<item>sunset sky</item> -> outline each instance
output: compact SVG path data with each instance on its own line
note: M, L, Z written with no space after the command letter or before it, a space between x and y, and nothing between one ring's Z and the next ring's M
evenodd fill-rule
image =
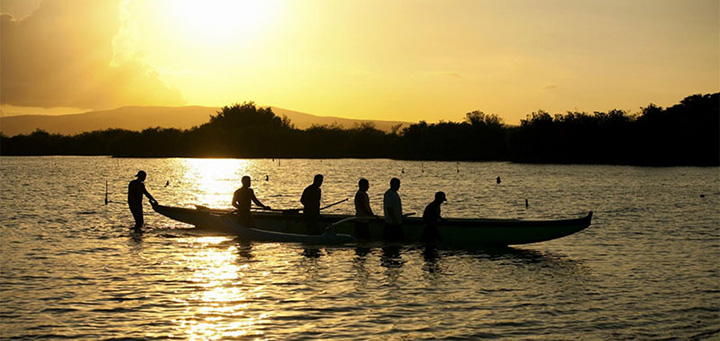
M500 115L507 123L514 124L538 108L553 113L623 109L633 113L652 102L665 108L691 94L720 92L720 8L718 0L502 0L364 0L360 1L302 0L221 1L215 0L1 0L0 102L4 115L27 113L63 113L115 108L130 105L196 105L219 106L246 101L324 116L411 121L462 120L466 112L477 110Z

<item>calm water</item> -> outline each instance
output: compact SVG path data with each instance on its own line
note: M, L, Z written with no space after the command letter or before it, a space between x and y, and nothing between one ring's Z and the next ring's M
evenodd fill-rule
M479 339L502 338L543 339L593 339L720 338L720 168L647 168L608 166L522 165L503 163L408 162L384 160L279 160L117 159L101 157L1 157L0 162L0 262L0 338L147 339ZM499 250L440 250L418 247L395 248L346 246L312 249L292 244L241 244L226 236L196 235L181 224L146 211L147 232L131 235L132 218L124 204L127 183L140 168L148 171L147 189L163 204L227 206L242 174L252 175L256 192L263 202L277 208L297 208L299 195L315 173L325 174L324 204L353 196L359 176L369 178L372 209L381 213L380 200L391 176L402 178L401 194L406 212L421 212L436 190L445 190L449 200L443 207L444 216L468 217L560 218L581 216L591 209L596 213L591 228L560 240ZM332 207L334 212L353 212L351 202ZM105 181L114 204L104 205Z

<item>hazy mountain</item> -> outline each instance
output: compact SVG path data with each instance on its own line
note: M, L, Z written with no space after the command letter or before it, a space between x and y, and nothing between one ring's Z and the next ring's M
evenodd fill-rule
M176 107L143 106L130 106L109 110L88 112L84 113L60 115L24 115L4 117L0 117L0 132L7 136L30 133L38 129L57 134L72 135L90 131L118 128L138 131L152 127L187 129L208 122L210 116L214 115L221 109L217 107L192 106ZM285 109L272 107L273 112L280 117L287 116L297 129L305 129L313 125L322 125L337 124L346 128L350 128L357 124L368 122L374 123L376 128L385 131L390 131L391 127L398 124L408 127L409 122L361 120L318 116Z
M351 128L358 124L367 123L373 123L377 129L389 132L393 126L400 124L404 127L410 126L411 122L376 120L350 119L328 116L319 116L275 107L271 107L275 114L281 117L284 115L288 117L295 126L299 129L306 129L314 125L328 125L337 124L346 128Z

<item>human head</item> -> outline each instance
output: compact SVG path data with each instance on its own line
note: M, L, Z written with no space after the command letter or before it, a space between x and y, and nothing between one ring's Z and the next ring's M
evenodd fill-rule
M241 178L241 182L244 187L250 187L251 185L251 179L250 177L246 175Z
M319 187L322 185L324 178L322 174L318 174L314 176L314 179L313 184Z
M442 203L443 202L447 201L446 196L444 192L440 191L435 193L435 201Z
M400 186L400 180L397 178L392 178L390 181L390 189L394 191L395 191L399 190Z
M358 182L358 186L360 190L365 191L367 191L369 188L369 182L367 179L363 178L361 178Z
M147 175L145 171L141 170L134 176L137 177L140 181L144 181L145 180Z

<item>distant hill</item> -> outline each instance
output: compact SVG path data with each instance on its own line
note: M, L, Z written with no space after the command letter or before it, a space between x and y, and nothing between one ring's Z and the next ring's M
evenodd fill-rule
M25 115L0 117L0 132L7 136L12 136L30 133L38 129L54 134L73 135L84 132L116 128L139 131L147 128L156 127L186 129L208 122L210 117L216 114L221 109L217 107L194 106L172 107L150 106L129 106L110 110L88 112L84 113L60 115ZM272 107L273 112L280 117L287 116L297 129L306 129L313 125L325 125L336 124L346 128L350 128L357 124L368 122L373 123L378 130L390 131L392 126L400 124L404 126L409 126L410 122L362 120L319 116L280 108Z
M295 126L297 129L306 129L314 125L328 125L337 124L346 128L351 128L358 124L367 123L372 123L377 129L389 132L393 126L400 124L405 128L414 123L408 122L395 121L375 120L349 119L329 116L319 116L275 107L271 107L274 113L280 117L287 116Z

